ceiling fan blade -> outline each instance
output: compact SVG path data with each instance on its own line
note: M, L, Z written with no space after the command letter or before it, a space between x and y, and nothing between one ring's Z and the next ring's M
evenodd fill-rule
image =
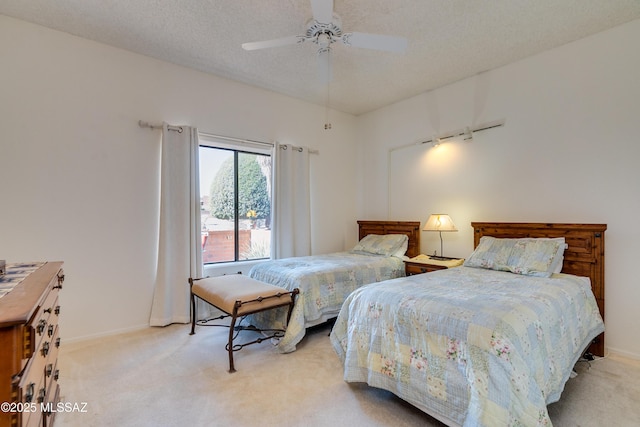
M330 24L333 19L333 0L311 0L311 3L313 15L313 19L318 22L324 24Z
M318 68L318 73L321 83L326 84L331 82L332 78L331 55L331 50L328 48L324 49L320 49L317 54Z
M282 46L295 44L299 43L303 43L307 38L303 36L290 36L286 37L277 39L262 41L243 43L242 48L249 51L254 50L268 48L278 47Z
M406 51L408 43L407 39L402 37L372 34L365 33L354 32L350 33L345 33L342 37L341 42L348 46L400 53L404 53Z

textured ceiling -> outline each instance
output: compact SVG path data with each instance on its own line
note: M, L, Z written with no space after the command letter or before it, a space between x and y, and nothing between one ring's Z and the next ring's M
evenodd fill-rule
M640 0L335 0L334 11L341 17L343 30L400 36L408 39L408 50L400 54L353 48L337 43L332 50L333 79L329 87L330 105L335 109L358 115L447 84L613 27L640 17ZM306 21L312 17L310 0L0 0L0 13L141 54L267 89L322 105L327 102L327 86L319 79L315 45L308 43L247 52L240 47L242 43L304 34Z

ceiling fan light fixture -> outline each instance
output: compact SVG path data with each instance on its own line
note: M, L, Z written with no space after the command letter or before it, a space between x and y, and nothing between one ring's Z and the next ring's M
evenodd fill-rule
M310 38L316 38L320 34L324 33L329 35L332 38L339 38L343 35L341 20L338 15L334 14L332 22L327 24L321 23L314 19L313 18L308 21L306 25L306 36Z
M330 35L326 33L319 33L316 39L316 42L321 49L329 49L329 46L333 41Z

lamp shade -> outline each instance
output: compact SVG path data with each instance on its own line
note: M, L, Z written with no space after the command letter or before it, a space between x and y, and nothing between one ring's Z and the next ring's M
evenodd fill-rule
M458 231L455 225L451 219L448 214L431 214L424 226L423 231L437 231L441 232Z

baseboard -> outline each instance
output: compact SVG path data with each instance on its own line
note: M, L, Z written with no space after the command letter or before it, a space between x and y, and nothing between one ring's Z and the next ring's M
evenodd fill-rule
M125 333L137 331L144 329L150 328L152 327L148 324L133 326L129 327L120 329L112 330L100 333L87 335L82 336L68 339L64 339L63 343L65 346L70 344L81 343L92 340Z
M610 347L607 347L605 353L607 355L614 355L634 360L640 360L640 355L630 352Z

